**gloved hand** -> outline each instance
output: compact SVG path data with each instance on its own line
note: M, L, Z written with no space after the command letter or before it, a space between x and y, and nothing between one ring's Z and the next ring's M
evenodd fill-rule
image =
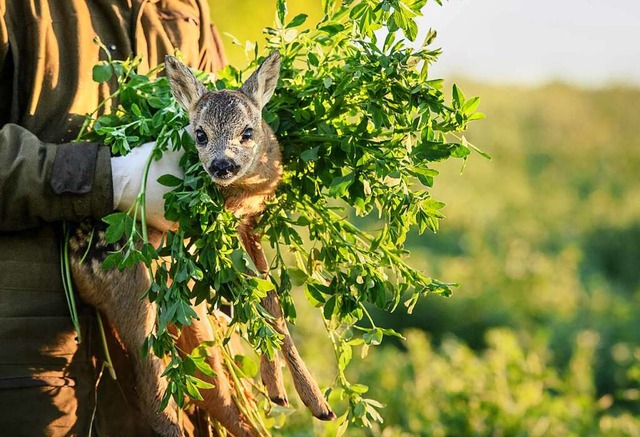
M141 189L144 167L155 145L153 141L132 149L129 155L111 158L114 200L114 209L125 212L133 205ZM184 154L183 150L173 151L169 147L160 160L153 160L150 166L147 182L146 195L146 220L148 225L160 231L167 231L176 225L164 218L164 202L163 195L173 189L162 185L156 181L161 175L170 174L182 179L184 175L183 171L179 165L179 161Z

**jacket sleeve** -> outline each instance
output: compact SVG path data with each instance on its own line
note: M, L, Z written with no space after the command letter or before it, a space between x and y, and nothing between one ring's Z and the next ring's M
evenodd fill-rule
M86 217L100 218L113 211L113 194L110 155L108 147L92 143L77 143L53 144L41 142L34 134L16 124L5 124L0 131L0 231L16 231L38 226L45 222L65 220L76 221Z
M56 144L44 143L29 131L17 125L6 123L10 119L13 91L13 66L6 21L6 0L0 0L0 232L21 230L38 226L44 222L67 220L78 220L87 216L102 217L113 210L113 201L109 148L95 144L84 143Z

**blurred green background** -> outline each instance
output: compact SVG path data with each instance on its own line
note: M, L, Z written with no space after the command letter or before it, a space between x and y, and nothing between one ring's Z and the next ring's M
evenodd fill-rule
M347 435L415 436L422 435L525 435L529 436L640 435L640 142L638 135L640 88L612 84L588 89L561 83L538 85L487 85L462 77L446 81L446 85L459 84L467 96L480 96L487 119L473 124L466 137L494 157L490 162L474 154L461 174L461 161L440 165L433 196L447 203L440 233L413 237L408 241L412 264L439 279L462 284L452 298L427 297L409 317L400 309L393 315L377 314L379 324L405 332L407 342L385 343L348 367L352 380L370 386L369 396L387 405L382 411L385 422L371 430L348 430ZM295 296L299 317L293 330L302 354L325 388L335 377L333 354L318 313L300 293ZM244 2L216 1L212 13L219 30L234 34L240 41L261 39L261 28L272 23L275 7L271 1ZM335 425L314 421L301 407L276 435L335 435ZM304 12L319 18L320 2L289 1L290 15ZM231 64L246 66L243 49L232 45L230 38L223 36ZM338 414L342 413L339 400L331 398ZM291 401L299 403L290 388Z

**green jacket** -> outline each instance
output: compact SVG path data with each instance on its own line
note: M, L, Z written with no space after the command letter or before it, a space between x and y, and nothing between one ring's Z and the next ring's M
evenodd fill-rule
M81 304L80 313L83 344L76 345L60 277L60 221L104 216L112 211L113 200L109 149L101 145L72 143L86 114L94 110L102 99L110 93L115 83L98 84L92 81L92 66L107 57L93 41L98 36L116 59L139 54L143 56L143 70L162 62L165 54L180 50L189 65L213 72L224 64L219 38L210 21L208 5L202 0L0 0L0 433L7 432L11 435L87 435L94 409L97 414L92 426L101 435L148 435L151 430L137 417L134 385L125 355L113 337L109 338L119 377L118 384L103 376L97 393L94 389L102 360L93 310Z

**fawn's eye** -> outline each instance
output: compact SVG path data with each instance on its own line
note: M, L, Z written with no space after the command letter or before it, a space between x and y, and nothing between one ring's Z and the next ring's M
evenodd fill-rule
M253 139L253 129L249 127L247 127L243 132L241 138L241 143L244 143L249 141Z
M208 140L207 136L201 129L197 129L195 132L196 140L197 144L201 146L206 145L206 144Z

